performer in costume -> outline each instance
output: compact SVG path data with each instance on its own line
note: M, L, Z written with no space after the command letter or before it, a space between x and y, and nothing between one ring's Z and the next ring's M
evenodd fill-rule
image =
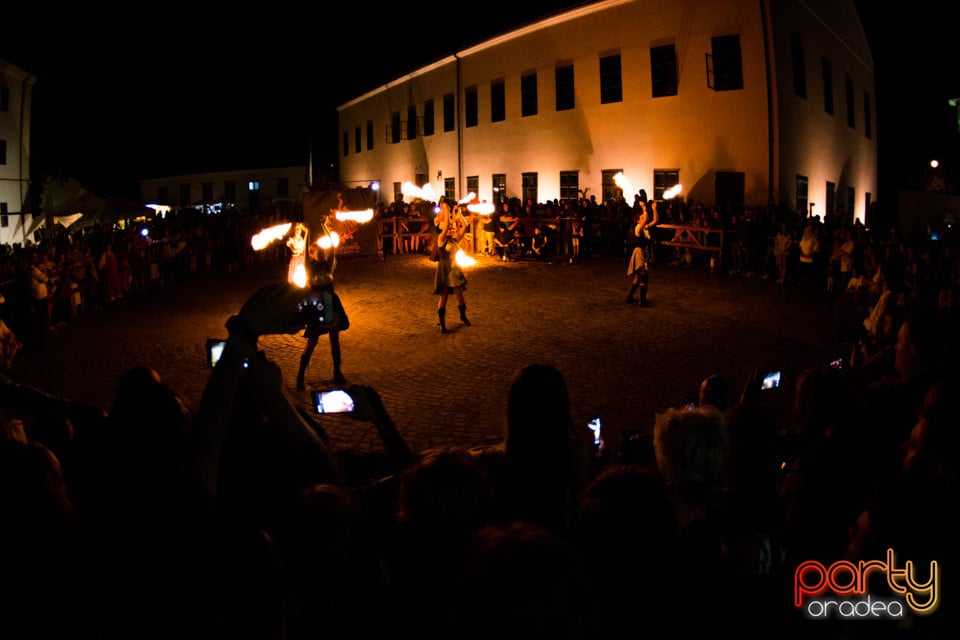
M325 334L329 337L333 367L333 378L336 384L346 384L341 369L341 354L339 334L349 328L349 320L339 297L334 290L334 274L336 266L336 250L335 235L328 225L328 218L324 218L319 239L323 245L315 241L306 245L304 263L311 295L319 294L319 301L325 298L324 293L329 294L329 302L332 306L332 316L329 309L322 309L322 322L318 321L316 313L308 313L306 326L303 334L307 341L300 359L299 368L296 380L296 389L305 390L305 374L314 350L321 336ZM298 232L290 242L296 242L297 237L302 233L298 224ZM297 247L291 247L295 253Z
M649 256L647 249L651 247L652 241L649 230L658 223L657 202L653 200L649 205L652 210L652 217L647 209L647 204L641 201L640 205L642 210L636 219L633 231L634 246L626 274L632 278L631 286L626 298L626 303L648 306L647 294L649 279ZM639 287L640 293L640 299L633 297Z
M465 326L472 326L466 315L466 306L464 297L467 281L462 270L455 260L456 253L460 248L459 244L466 232L467 224L457 205L452 210L445 199L441 199L440 210L435 221L438 227L437 247L438 255L434 294L439 295L437 311L442 334L448 332L445 322L446 303L450 292L455 295L461 320Z

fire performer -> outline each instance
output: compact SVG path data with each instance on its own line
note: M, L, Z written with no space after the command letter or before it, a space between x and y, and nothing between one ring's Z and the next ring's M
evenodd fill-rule
M442 334L448 332L445 321L446 305L449 294L453 292L457 300L460 318L464 325L472 326L466 315L466 305L464 297L467 281L462 269L457 263L455 257L460 247L460 243L466 232L467 224L457 205L451 210L449 203L441 198L440 211L437 215L436 222L439 229L437 240L437 265L434 294L439 295L437 311Z
M652 218L647 209L647 205L641 201L640 205L642 210L636 219L633 231L634 247L627 270L627 275L632 277L632 283L626 298L626 303L648 306L647 294L649 279L649 272L648 255L646 250L652 241L648 230L658 223L657 203L654 199L650 204L652 211ZM640 299L633 297L639 287L640 293Z
M334 274L336 266L336 242L325 217L321 225L322 234L317 241L310 243L302 242L305 249L305 257L304 266L306 271L308 284L312 293L321 294L320 300L328 299L323 294L329 294L328 302L332 305L332 315L324 312L321 322L313 315L307 317L303 336L307 341L301 356L296 381L297 390L305 390L305 374L314 350L321 336L325 334L329 337L333 367L333 378L336 384L346 384L341 369L341 352L339 334L349 328L349 320L339 297L334 290ZM297 231L289 242L292 250L296 256L299 242L298 238L305 237L305 226L302 231L299 224Z

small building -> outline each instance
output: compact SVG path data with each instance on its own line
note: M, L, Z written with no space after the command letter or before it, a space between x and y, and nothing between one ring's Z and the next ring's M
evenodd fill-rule
M24 244L27 230L31 228L33 220L31 213L27 211L29 202L28 196L30 180L30 135L33 88L37 78L13 64L0 60L0 244Z
M473 191L480 200L575 201L587 193L605 201L623 195L614 178L621 171L633 187L657 199L671 186L681 183L685 200L725 208L777 203L802 213L831 214L863 219L877 195L877 139L873 58L852 0L603 0L579 6L466 48L338 106L341 179L345 183L381 182L385 200L402 200L401 184L430 185L436 193L459 199Z

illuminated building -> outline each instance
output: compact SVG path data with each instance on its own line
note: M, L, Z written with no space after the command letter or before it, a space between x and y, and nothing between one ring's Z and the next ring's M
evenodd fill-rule
M490 202L516 197L524 201L575 200L582 192L602 200L618 194L613 178L619 171L654 198L675 183L683 183L685 199L721 207L775 202L797 210L821 215L851 211L860 219L877 195L877 138L873 61L853 1L805 0L604 0L571 9L466 48L338 106L341 178L346 182L380 178L385 202L401 197L401 183L432 184L435 192L456 198L471 191Z
M33 221L32 214L23 212L27 205L30 171L30 131L33 88L36 78L25 71L0 59L0 244L24 243L26 230L31 227Z

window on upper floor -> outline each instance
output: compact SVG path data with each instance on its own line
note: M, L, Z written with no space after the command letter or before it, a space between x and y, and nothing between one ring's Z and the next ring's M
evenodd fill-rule
M359 125L355 127L354 136L354 145L355 153L360 153L362 149L362 141L361 128Z
M678 95L676 58L676 49L674 44L652 47L650 51L652 98Z
M391 114L390 139L390 143L396 144L400 142L402 138L402 126L400 112L396 111Z
M793 72L793 76L794 94L798 97L807 98L807 90L805 64L803 43L799 35L795 32L791 31L790 36L791 56Z
M566 65L558 66L555 73L556 109L558 111L569 110L575 108L574 77L574 67L572 63Z
M418 125L416 107L413 105L409 105L407 111L406 134L406 140L412 140L416 139L418 132Z
M366 135L367 141L366 145L368 150L372 150L374 147L374 125L373 120L368 120L366 123Z
M464 100L465 120L465 128L474 127L478 125L478 91L476 86L465 88Z
M606 104L620 102L622 101L622 89L621 58L620 53L601 57L599 62L600 82L600 100L601 104Z
M430 99L423 102L423 136L432 136L435 132L435 122L434 101Z
M348 156L349 150L349 132L345 130L343 133L343 139L342 152L344 157Z
M499 122L505 120L505 81L501 79L491 83L491 122Z
M738 90L743 89L743 78L740 39L739 34L728 35L712 38L712 53L707 56L707 62L708 86L716 91Z
M854 86L852 77L849 74L845 74L846 109L847 113L847 122L849 127L855 128L856 124L855 113Z
M456 122L455 99L454 94L446 94L443 98L443 132L449 132L454 130Z
M521 77L521 117L537 115L538 111L537 79L537 75L534 71Z
M9 112L9 106L10 92L8 87L4 86L0 88L0 112Z
M834 111L834 96L833 87L832 66L830 61L827 57L822 57L823 97L824 95L824 109L827 114L833 115Z

